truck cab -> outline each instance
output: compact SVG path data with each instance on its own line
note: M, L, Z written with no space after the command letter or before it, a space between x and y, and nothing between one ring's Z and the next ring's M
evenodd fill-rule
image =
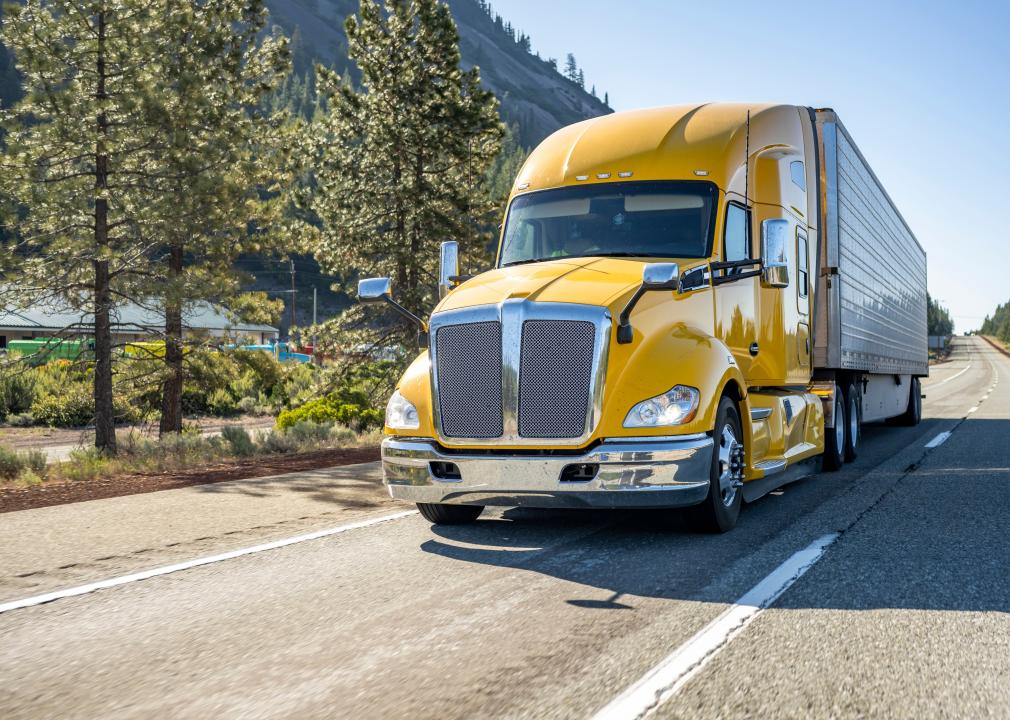
M705 528L724 532L735 525L742 503L811 471L812 463L837 467L844 459L847 437L845 391L833 373L815 367L814 352L825 207L816 114L808 108L782 105L718 104L661 108L612 114L556 131L532 153L516 178L503 225L494 269L471 278L460 278L453 243L443 246L443 297L423 327L428 347L406 371L389 403L382 452L384 479L393 497L414 501L430 521L448 523L473 521L485 506L584 507L692 507ZM391 301L389 279L362 280L359 296L366 302Z

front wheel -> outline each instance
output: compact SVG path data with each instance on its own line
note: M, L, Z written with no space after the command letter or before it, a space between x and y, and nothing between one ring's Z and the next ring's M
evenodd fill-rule
M710 474L710 487L706 499L692 510L700 526L707 531L720 533L730 531L736 524L742 504L742 488L744 464L744 444L742 426L736 404L729 397L722 397L718 408L714 433L715 444Z
M437 525L452 525L467 524L475 521L484 510L484 506L468 505L454 505L434 503L417 503L417 507L421 515L430 522Z

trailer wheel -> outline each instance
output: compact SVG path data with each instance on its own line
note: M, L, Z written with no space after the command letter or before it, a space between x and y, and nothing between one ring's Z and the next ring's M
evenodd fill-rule
M417 503L417 507L421 515L430 522L437 525L452 525L467 524L475 521L484 510L484 506L474 505L456 505L433 503Z
M844 453L844 461L853 462L858 456L859 445L861 438L861 408L856 384L849 384L845 396L847 410L846 415Z
M834 404L834 428L825 428L825 447L823 457L823 469L827 471L837 471L843 466L845 458L846 434L846 404L840 388L836 388Z
M921 420L921 385L918 377L912 377L910 384L910 392L908 406L904 414L897 418L898 424L906 426L917 426Z
M735 526L741 509L744 456L744 440L738 408L730 397L722 397L718 407L714 435L715 444L710 474L710 483L708 495L702 503L691 509L695 520L703 530L716 533L727 532Z

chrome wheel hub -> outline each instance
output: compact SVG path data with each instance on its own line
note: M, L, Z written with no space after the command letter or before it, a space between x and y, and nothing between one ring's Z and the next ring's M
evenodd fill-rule
M730 507L734 504L737 494L743 483L744 448L737 438L735 428L730 424L726 424L719 435L718 442L718 457L719 489L721 500L724 506Z

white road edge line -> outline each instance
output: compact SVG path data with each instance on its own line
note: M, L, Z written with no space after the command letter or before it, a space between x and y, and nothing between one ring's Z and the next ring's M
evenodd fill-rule
M952 433L953 432L947 431L940 433L933 438L930 442L925 445L926 448L929 449L937 447L945 442L951 437Z
M966 367L954 375L944 380L939 382L934 385L927 386L927 388L934 387L938 387L951 381L962 375L970 369L971 369L972 365L970 362Z
M592 720L627 720L645 717L681 690L692 677L696 674L811 567L820 560L827 548L839 537L839 533L832 533L821 537L802 550L795 553L741 597L733 605L663 660L596 714Z
M370 518L336 527L325 529L214 555L107 579L87 584L25 598L0 604L0 614L13 610L34 606L69 597L82 595L101 590L193 568L292 545L335 535L417 514L417 510L408 510L378 517Z

